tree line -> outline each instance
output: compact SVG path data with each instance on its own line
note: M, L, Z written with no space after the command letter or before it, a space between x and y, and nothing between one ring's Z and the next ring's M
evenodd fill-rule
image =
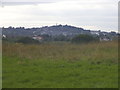
M98 42L99 41L99 37L97 36L88 35L84 34L79 34L81 35L77 35L71 38L69 36L69 38L65 36L61 35L62 36L52 37L48 35L43 35L42 37L44 38L41 40L34 39L31 37L19 37L19 38L14 40L13 38L13 42L27 44L37 44L45 42L56 41L64 41L74 43L85 43L94 42ZM3 41L8 41L12 42L12 39L4 38L3 37Z

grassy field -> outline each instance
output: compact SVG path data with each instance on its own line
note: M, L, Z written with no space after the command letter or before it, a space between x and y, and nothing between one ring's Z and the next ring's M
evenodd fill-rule
M100 43L96 43L82 44L60 43L49 43L37 45L27 45L15 43L3 43L3 88L117 88L118 86L118 46L117 42L104 42Z

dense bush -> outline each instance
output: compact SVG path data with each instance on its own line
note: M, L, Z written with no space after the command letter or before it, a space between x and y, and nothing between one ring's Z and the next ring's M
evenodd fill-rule
M13 43L18 39L16 38L10 38L6 37L8 38L2 38L2 42L6 42Z
M71 41L74 43L83 43L94 42L99 41L99 38L98 37L94 37L91 35L87 35L81 34L83 35L80 35L73 37Z
M17 39L17 43L30 44L38 44L40 42L37 40L35 40L29 37L24 37L20 38L18 41Z
M63 35L58 35L60 36L54 37L53 41L69 41L69 38L68 37Z

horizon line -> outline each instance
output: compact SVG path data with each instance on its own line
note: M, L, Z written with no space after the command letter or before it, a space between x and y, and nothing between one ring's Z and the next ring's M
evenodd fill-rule
M11 27L16 28L21 28L19 27L27 29L36 28L42 28L48 26L46 27L57 26L61 25L64 26L71 26L77 28L81 28L85 30L96 31L109 32L114 32L119 33L118 29L117 31L112 30L110 31L105 31L100 29L94 30L96 29L87 29L80 27L72 25L66 24L62 25L64 24L57 24L56 22L56 25L42 25L41 27L35 26L37 27L30 27L20 26L14 27L16 26L4 26L0 27L1 28L7 28Z

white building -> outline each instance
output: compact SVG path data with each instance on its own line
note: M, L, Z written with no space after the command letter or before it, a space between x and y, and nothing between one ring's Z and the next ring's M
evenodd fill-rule
M91 31L91 34L95 35L99 35L100 33L100 31Z
M33 39L40 41L44 38L40 36L33 36Z
M6 35L3 34L2 37L5 38L6 38Z

